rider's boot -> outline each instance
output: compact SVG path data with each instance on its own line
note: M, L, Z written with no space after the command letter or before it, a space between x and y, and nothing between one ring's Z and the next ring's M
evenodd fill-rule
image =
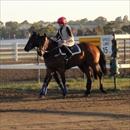
M62 48L66 54L65 58L64 56L65 60L69 60L72 56L72 53L68 47L64 46L62 46Z

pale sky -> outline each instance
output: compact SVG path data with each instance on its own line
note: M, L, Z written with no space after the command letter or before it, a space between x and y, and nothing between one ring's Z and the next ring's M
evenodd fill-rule
M24 22L22 21L26 20L31 23L40 21L41 20L46 21L44 22L48 21L52 22L58 20L56 19L62 16L66 17L69 20L79 20L85 18L86 18L89 20L93 20L100 16L106 17L108 21L115 20L116 17L121 16L123 19L124 15L128 15L129 20L130 18L130 0L64 0L66 1L60 0L57 1L53 0L52 1L50 0L24 0L1 0L0 3L0 11L1 9L0 21L4 22L11 21Z

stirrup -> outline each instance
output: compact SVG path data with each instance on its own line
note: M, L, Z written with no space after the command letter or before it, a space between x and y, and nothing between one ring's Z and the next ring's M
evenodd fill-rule
M64 59L67 61L72 58L72 54L71 56L67 57L69 56L65 56Z
M60 56L60 52L59 54L55 54L54 57L56 57Z

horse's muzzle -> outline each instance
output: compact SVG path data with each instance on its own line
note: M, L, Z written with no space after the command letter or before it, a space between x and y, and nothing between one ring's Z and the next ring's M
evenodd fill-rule
M25 46L24 51L29 52L29 49L26 47Z
M44 54L42 51L38 50L37 51L37 52L39 56L43 56Z

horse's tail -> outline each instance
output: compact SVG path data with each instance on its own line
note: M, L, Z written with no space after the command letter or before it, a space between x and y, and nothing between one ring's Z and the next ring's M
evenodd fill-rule
M102 71L105 76L107 73L106 63L106 59L104 54L100 47L98 47L98 48L100 52L100 58L99 63Z

